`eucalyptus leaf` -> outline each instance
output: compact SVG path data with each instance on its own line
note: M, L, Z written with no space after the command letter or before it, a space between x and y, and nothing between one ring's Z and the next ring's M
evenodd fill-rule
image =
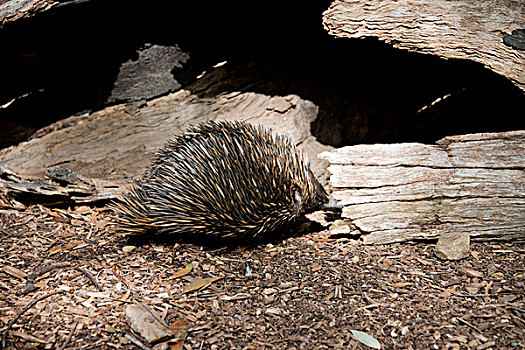
M350 330L354 338L363 344L374 349L381 349L381 346L379 342L373 337L366 333L356 330Z
M490 276L496 272L497 271L496 267L492 266L490 267L489 267L487 271L487 275Z

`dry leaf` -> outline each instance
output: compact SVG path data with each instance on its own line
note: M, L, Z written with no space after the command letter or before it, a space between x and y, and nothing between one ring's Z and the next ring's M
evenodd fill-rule
M124 246L122 249L122 250L124 253L128 253L134 250L135 249L137 248L134 246Z
M470 277L484 278L483 277L483 273L475 270L473 269L465 268L464 270L463 268L463 273Z
M314 272L318 271L322 269L322 265L320 263L316 262L317 263L312 264L312 269L311 267L312 272Z
M46 207L46 211L50 216L57 217L63 217L64 215L63 211L59 209L53 210L47 209Z
M208 286L212 283L222 278L223 277L207 277L209 278L204 278L198 279L192 282L184 288L183 293L187 293L190 292L207 287Z
M265 314L274 315L280 315L281 313L281 309L276 307L270 307L265 310Z
M73 248L84 243L84 242L80 240L75 240L77 241L73 241L66 244L58 245L53 246L50 250L49 253L50 256L56 254L65 250L68 250Z
M395 288L401 288L406 287L414 284L411 282L398 282L400 283L396 283L392 286Z
M76 207L75 210L74 210L76 214L87 214L91 212L92 211L90 207L86 206L80 206Z
M188 329L191 325L191 323L186 320L182 319L175 319L169 326L170 328L175 331L179 331Z
M27 276L27 274L23 271L17 268L6 265L2 268L4 272L20 279L25 279Z
M330 238L313 238L312 240L316 242L328 242L335 241L338 239Z
M173 343L169 343L170 350L183 350L184 340L178 340L177 342Z
M128 305L126 308L126 315L129 321L131 328L149 342L155 342L169 337L173 337L175 334L171 328L162 320L158 314L149 307L140 303L134 303Z
M45 339L39 338L35 336L25 333L21 331L13 331L13 335L14 335L28 341L38 343L46 344L48 341Z
M278 292L278 290L274 288L266 288L261 292L265 295L269 295L274 294Z
M477 294L479 292L480 288L479 284L472 284L465 287L466 291L470 294Z
M170 280L178 278L186 275L192 271L193 267L194 266L190 263L183 269L175 273L169 277L164 280Z
M356 330L350 330L354 338L363 344L369 347L376 349L381 349L381 346L379 342L373 337L366 333Z

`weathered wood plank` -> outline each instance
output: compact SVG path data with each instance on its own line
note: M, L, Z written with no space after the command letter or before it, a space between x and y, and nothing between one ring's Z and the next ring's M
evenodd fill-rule
M361 145L345 147L329 152L320 153L320 157L330 161L331 183L334 189L333 196L344 205L342 216L351 220L359 230L368 234L364 239L365 243L388 243L416 239L436 238L443 232L468 232L473 239L525 239L525 130L501 133L464 135L444 138L435 145L414 144L372 145Z
M439 197L458 197L473 196L477 197L494 196L505 196L509 194L525 197L525 179L523 170L472 169L467 168L445 169L435 169L427 167L400 167L395 169L380 167L375 168L365 167L339 166L330 166L332 186L346 189L335 192L333 196L344 204L353 204L366 201L378 201L398 200L402 201Z
M523 168L525 164L525 159L515 155L525 154L525 144L523 143L524 131L519 130L502 133L488 133L472 134L446 137L438 141L436 146L416 143L390 144L358 145L339 148L329 153L326 153L322 156L333 164L345 165L345 164L370 166L374 165L379 166L419 165L445 168L452 167L474 167L481 168L485 167L504 168Z
M323 16L324 27L332 36L352 38L376 37L398 48L436 55L445 58L467 59L480 63L499 74L508 78L525 92L525 51L515 49L503 43L503 37L514 30L525 27L525 6L522 0L472 1L467 0L455 1L438 0L428 1L404 0L397 1L363 0L335 0Z

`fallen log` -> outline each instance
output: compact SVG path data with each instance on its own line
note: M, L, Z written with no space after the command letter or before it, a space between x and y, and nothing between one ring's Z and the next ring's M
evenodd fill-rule
M332 148L319 144L310 133L310 125L317 115L318 109L313 103L294 95L273 97L261 94L233 92L210 97L199 97L183 89L175 93L145 102L141 106L134 103L115 105L93 113L72 126L52 131L42 136L0 151L0 187L22 201L48 204L89 203L111 199L119 195L131 181L145 171L154 152L165 144L168 139L194 125L207 120L240 120L269 127L276 131L285 132L303 151L312 162L312 170L322 179L328 162L317 159L317 153Z
M525 241L525 130L498 133L473 134L447 137L440 140L434 145L415 143L362 145L344 147L328 152L323 152L318 156L329 161L330 181L334 190L333 195L344 207L341 215L349 220L365 235L364 240L365 244L387 243L436 238L446 232L467 232L473 240L508 240Z
M479 63L499 74L508 78L525 92L525 51L519 49L520 45L525 45L525 38L521 38L520 31L525 25L525 7L522 0L473 1L463 0L451 2L444 0L423 1L405 0L389 2L374 0L370 1L366 0L351 1L347 0L335 0L324 13L323 18L324 27L332 36L351 38L376 37L398 48L423 53L436 55L445 58L468 59ZM514 43L514 47L508 43Z

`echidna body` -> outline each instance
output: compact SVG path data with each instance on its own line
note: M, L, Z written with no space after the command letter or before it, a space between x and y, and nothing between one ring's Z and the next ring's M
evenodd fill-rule
M269 130L239 122L206 122L169 141L156 155L149 170L140 181L136 181L128 192L115 205L121 229L129 233L141 233L152 229L157 231L183 235L202 235L217 238L229 237L246 239L259 238L286 226L305 213L312 211L328 201L326 193L309 168L308 161L286 136L274 134Z

